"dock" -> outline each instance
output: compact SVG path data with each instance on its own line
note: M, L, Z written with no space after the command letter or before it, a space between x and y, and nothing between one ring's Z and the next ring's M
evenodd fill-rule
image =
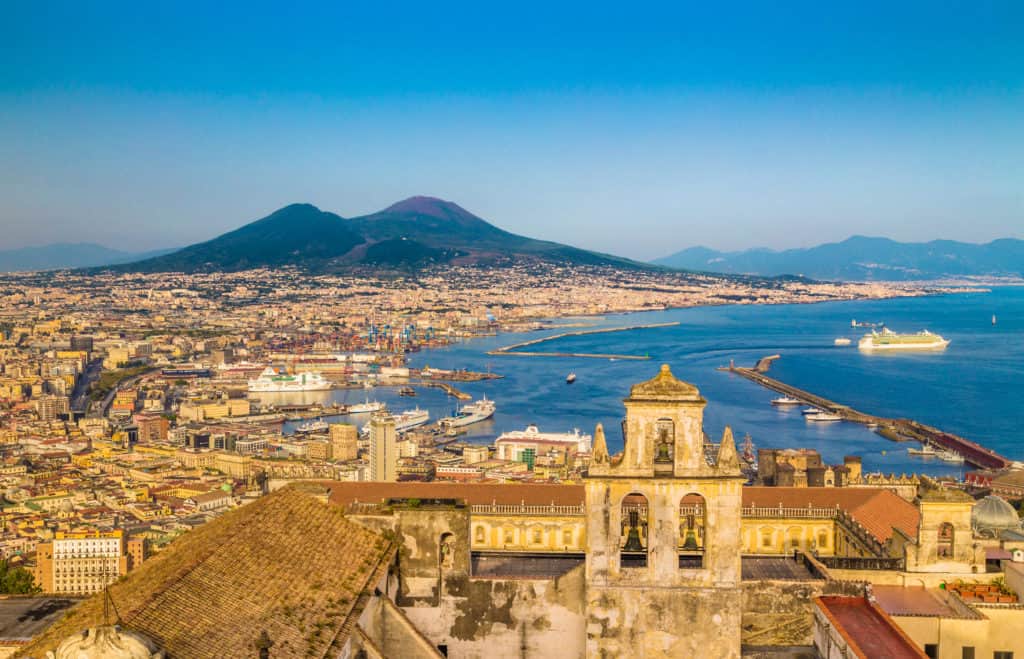
M765 374L777 355L760 359L754 368L737 367L733 364L718 370L736 374L769 389L798 400L805 404L836 414L847 421L865 424L877 424L880 435L894 441L917 441L947 450L963 457L965 462L976 467L988 469L1002 469L1010 466L1013 461L972 441L910 419L894 419L868 414L782 382Z
M649 355L629 355L606 353L539 352L533 351L519 351L519 349L567 337L616 332L669 327L679 325L679 321L638 325L622 327L602 328L559 333L555 335L529 340L506 346L490 351L486 354L500 356L549 357L561 357L626 360L650 360Z

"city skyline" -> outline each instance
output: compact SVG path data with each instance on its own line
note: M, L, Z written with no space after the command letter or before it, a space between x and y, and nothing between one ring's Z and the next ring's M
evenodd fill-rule
M1008 2L941 15L910 5L882 15L880 6L849 10L812 7L750 8L731 16L689 6L631 15L578 7L504 12L468 7L450 11L408 7L390 16L355 8L308 7L298 13L232 7L159 9L115 4L42 13L36 8L17 8L0 46L9 65L0 78L0 193L4 248L84 240L133 251L185 246L233 229L290 203L307 202L350 218L420 193L450 199L507 231L647 261L696 244L721 249L805 247L862 233L913 242L943 238L973 242L1020 236L1024 209L1018 153L1024 145L1024 79L1018 35L1024 13Z

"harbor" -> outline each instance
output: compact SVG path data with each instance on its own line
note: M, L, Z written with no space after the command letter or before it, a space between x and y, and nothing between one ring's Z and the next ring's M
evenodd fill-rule
M1011 460L970 440L911 419L895 419L868 414L813 393L798 388L766 375L772 363L781 357L777 354L761 358L753 368L739 367L732 363L727 367L721 367L717 370L736 374L764 387L780 393L784 396L836 416L845 421L876 427L879 435L898 442L916 441L927 447L933 447L962 457L964 462L976 467L988 469L1002 469L1012 465Z

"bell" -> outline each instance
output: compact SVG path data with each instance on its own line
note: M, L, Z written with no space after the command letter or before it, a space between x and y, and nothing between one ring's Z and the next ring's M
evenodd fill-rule
M623 551L645 551L641 541L638 526L638 520L639 516L637 511L632 511L629 513L630 527L627 535L627 539Z
M699 550L696 537L694 530L691 529L687 531L683 546L684 551L685 550L695 551Z

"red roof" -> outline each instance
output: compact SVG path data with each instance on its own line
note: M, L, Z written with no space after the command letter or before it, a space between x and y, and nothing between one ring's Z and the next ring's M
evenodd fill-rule
M816 603L857 656L867 659L921 659L927 656L898 626L886 613L863 597L824 596L814 599Z
M814 507L821 508L839 508L844 510L878 540L884 542L892 537L894 527L912 538L916 538L920 517L918 508L889 490L872 488L845 487L837 488L809 487L804 488L790 487L743 487L743 506L798 508Z
M330 490L329 501L339 505L346 505L357 500L366 503L378 503L388 498L461 499L470 505L495 503L509 505L517 504L534 505L581 505L584 501L584 487L579 485L542 484L537 483L523 484L410 482L389 483L385 482L330 482L321 483Z

